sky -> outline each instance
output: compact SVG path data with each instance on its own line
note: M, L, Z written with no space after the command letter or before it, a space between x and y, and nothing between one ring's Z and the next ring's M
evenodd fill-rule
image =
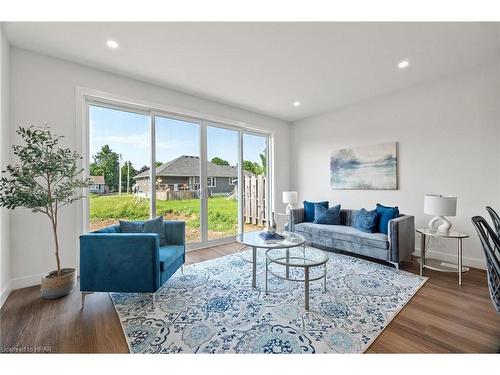
M139 169L145 165L149 166L150 145L149 124L149 116L90 105L89 109L90 127L90 162L94 161L92 157L106 144L115 152L122 154L123 162L130 160L135 169ZM166 162L182 155L189 155L200 156L200 144L199 125L194 123L161 117L156 117L156 161ZM207 147L208 161L217 156L227 161L232 165L236 165L238 156L237 150L238 132L231 130L207 126ZM260 163L259 154L265 150L265 137L244 134L243 141L243 159Z

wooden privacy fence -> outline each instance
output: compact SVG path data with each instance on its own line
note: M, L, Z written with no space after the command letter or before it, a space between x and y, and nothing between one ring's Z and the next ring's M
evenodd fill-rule
M264 225L267 220L267 207L266 184L266 177L260 175L258 176L244 176L244 220L246 224Z

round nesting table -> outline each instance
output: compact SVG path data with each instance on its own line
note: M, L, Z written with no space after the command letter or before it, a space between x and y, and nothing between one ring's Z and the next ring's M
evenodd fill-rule
M239 234L236 237L236 241L252 248L252 287L256 288L256 278L257 256L257 248L270 249L287 249L304 245L305 241L304 237L298 234L290 232L283 232L278 234L284 236L284 240L276 240L266 241L258 234L262 231L252 231Z
M322 279L325 292L326 290L326 280L327 270L326 265L329 259L326 253L321 250L313 248L306 248L305 245L302 249L278 248L270 249L266 251L266 269L265 292L268 293L268 275L269 273L276 277L285 280L304 283L305 310L309 310L309 296L310 282ZM304 278L296 277L290 277L290 268L303 268ZM269 269L269 264L275 264L285 267L284 275L274 272ZM322 269L315 275L311 275L311 267L321 267Z

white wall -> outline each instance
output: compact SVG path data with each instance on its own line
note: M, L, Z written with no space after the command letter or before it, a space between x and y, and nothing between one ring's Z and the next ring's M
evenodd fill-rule
M493 61L468 72L371 100L293 123L291 129L291 187L299 192L300 199L314 200L327 199L331 202L338 202L347 208L373 208L376 203L399 206L401 212L416 215L416 227L425 227L430 217L423 214L423 198L426 193L458 195L457 217L451 218L455 230L468 232L472 237L464 241L464 263L478 267L484 267L482 250L470 220L473 215L487 216L484 206L489 205L500 209L500 104L500 78L498 61ZM329 159L332 151L340 148L396 141L399 145L399 191L351 191L330 189ZM446 260L456 260L456 242L441 240L432 246L433 255Z
M4 33L3 24L0 24L0 170L4 170L10 159L10 137L9 114L9 55L10 49ZM10 289L10 223L8 210L4 208L0 208L0 307L7 297Z
M272 132L277 140L275 147L275 183L277 202L281 202L278 193L289 188L289 126L286 122L221 104L116 75L19 49L11 48L11 117L12 129L22 124L39 124L48 123L57 133L65 136L65 144L81 152L81 129L77 129L75 95L75 87L83 87L107 92L117 95L147 101L247 123L259 129ZM45 217L34 215L28 211L20 209L12 212L11 217L12 256L12 275L14 288L22 287L39 283L39 275L54 268L53 247L49 224ZM76 205L62 211L60 233L62 264L66 267L76 267L77 238L81 228ZM13 134L11 142L18 142L17 135Z

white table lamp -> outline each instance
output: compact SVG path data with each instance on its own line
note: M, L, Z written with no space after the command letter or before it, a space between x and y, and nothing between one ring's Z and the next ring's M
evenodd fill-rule
M296 191L286 191L282 193L283 201L283 203L287 203L288 204L286 208L286 214L289 215L291 210L297 202L298 200L298 195Z
M456 216L457 197L453 196L447 196L427 194L424 199L424 213L435 216L429 221L429 228L431 231L435 231L443 233L448 233L452 226L451 222L447 220L444 216Z

